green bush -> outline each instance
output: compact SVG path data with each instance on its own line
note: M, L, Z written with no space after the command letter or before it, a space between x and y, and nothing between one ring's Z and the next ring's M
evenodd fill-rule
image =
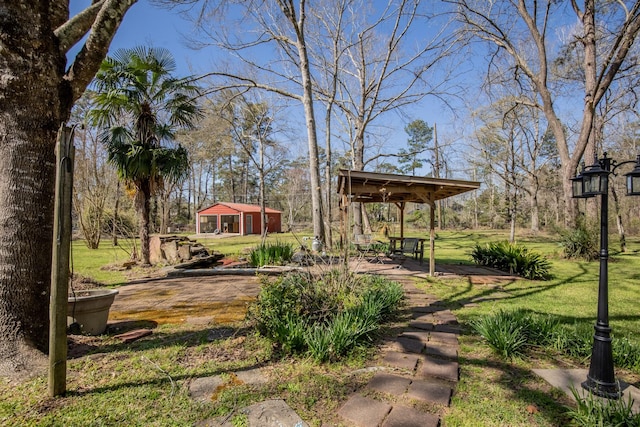
M579 394L575 388L570 389L577 403L576 409L570 409L566 412L578 426L590 427L594 426L631 427L640 426L640 414L633 414L632 410L633 401L629 396L629 400L620 399L616 400L610 399L602 399L595 397L589 392L584 398Z
M599 252L598 233L588 228L584 221L579 221L574 229L562 231L560 233L561 239L560 244L563 249L564 257L570 259L583 259L589 261L593 261L599 257Z
M264 243L253 249L251 251L249 255L249 264L255 267L261 267L265 265L281 265L285 264L291 260L294 252L293 245L289 243L276 242L274 243Z
M357 275L337 270L332 270L317 275L297 273L281 276L274 280L264 279L260 293L256 302L249 310L249 317L254 320L259 331L279 344L284 353L307 354L317 361L337 360L358 345L371 341L375 336L382 323L387 320L395 313L403 295L402 287L398 283L390 281L380 276Z
M540 254L530 251L521 245L510 243L506 241L489 243L483 246L476 244L471 254L472 259L477 264L496 268L511 274L516 274L525 278L533 280L548 280L552 278L550 271L551 266L548 260Z

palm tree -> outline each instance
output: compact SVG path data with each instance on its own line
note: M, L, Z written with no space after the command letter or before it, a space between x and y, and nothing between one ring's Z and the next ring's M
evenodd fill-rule
M189 77L180 79L171 76L177 66L170 52L164 48L139 47L118 50L113 57L106 57L95 79L95 95L96 107L92 112L94 123L103 128L102 139L107 148L108 159L117 169L119 177L129 186L135 189L135 204L139 219L139 232L142 264L149 265L149 232L150 198L162 188L165 180L179 180L184 178L188 171L187 151L180 145L175 143L175 132L181 128L191 128L202 114L196 100L199 90Z

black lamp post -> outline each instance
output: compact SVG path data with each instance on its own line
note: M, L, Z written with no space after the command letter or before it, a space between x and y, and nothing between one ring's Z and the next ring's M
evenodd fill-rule
M627 195L640 195L640 154L635 161L615 162L604 153L603 157L598 160L596 155L594 164L587 167L583 165L581 173L572 180L573 198L588 198L601 195L600 240L600 261L597 316L589 372L586 381L582 383L582 387L599 396L611 399L617 399L621 396L619 386L615 379L612 350L611 328L608 323L608 177L619 167L625 164L636 163L634 169L625 175L627 179Z

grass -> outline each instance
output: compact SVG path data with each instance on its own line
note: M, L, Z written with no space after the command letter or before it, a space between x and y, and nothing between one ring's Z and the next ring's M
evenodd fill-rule
M462 336L460 353L461 379L450 410L444 421L447 426L496 425L524 426L529 425L542 425L546 426L567 425L568 421L561 406L571 404L567 398L551 389L530 371L534 368L565 367L585 367L580 360L565 359L554 353L541 351L534 357L506 361L496 355L484 341L471 333L471 328L467 327L467 334ZM460 322L466 325L484 315L494 314L502 310L512 311L522 309L543 315L551 315L562 324L571 325L580 324L591 329L596 317L599 263L563 259L559 256L561 249L555 239L549 236L526 236L517 240L527 247L549 257L554 279L545 282L539 281L517 280L495 285L472 285L465 279L443 280L430 280L422 287L429 293L435 294L454 311ZM640 344L640 308L637 304L640 257L640 242L634 238L625 254L611 250L609 268L609 318L614 337L624 337L634 344ZM494 231L476 233L440 232L436 245L436 260L441 263L441 253L451 264L465 263L474 245L503 240L507 234ZM617 376L638 387L639 372L633 372L616 369ZM618 248L613 235L610 248ZM533 414L526 409L532 404L536 407ZM464 306L471 301L477 301L478 305ZM501 402L497 406L490 402Z
M339 363L317 364L306 358L281 357L268 341L258 336L241 321L223 325L201 326L174 323L159 325L151 336L130 344L124 344L107 335L89 340L90 355L70 360L68 366L68 394L63 398L51 399L46 396L46 375L16 384L0 378L0 425L47 426L123 425L142 426L187 426L212 416L238 415L238 408L268 398L282 398L311 426L340 425L337 410L350 394L367 383L373 373L359 369L376 364L374 351L364 349ZM468 325L474 319L503 310L523 309L543 315L550 314L566 325L582 324L589 328L595 322L599 263L561 259L557 237L549 235L523 235L517 242L548 257L554 277L550 282L517 280L492 285L472 284L467 280L436 278L418 281L417 285L427 293L435 295L453 310L463 326L459 353L460 379L450 407L442 414L445 426L558 426L571 425L564 405L575 406L570 399L532 373L533 368L586 367L580 361L540 348L525 356L511 360L499 357ZM628 238L628 253L616 253L617 243L612 235L609 271L610 322L615 338L626 337L631 343L640 344L640 307L637 303L640 259L640 240ZM187 387L191 379L257 367L264 367L269 381L262 385L230 387L221 391L216 400L205 404L190 400ZM470 252L475 245L504 240L507 234L499 231L458 232L439 231L436 241L436 259L438 263L471 264ZM74 242L74 271L115 286L126 281L129 273L99 270L102 265L120 263L128 259L127 254L106 244L96 251L88 251L81 242ZM206 245L223 253L240 256L246 248L258 245L261 238L252 236L209 240ZM209 342L211 329L231 327L237 332L231 337ZM617 377L639 387L640 372L616 370ZM283 234L268 237L282 241L298 242L294 236ZM406 236L426 237L426 233L412 230Z

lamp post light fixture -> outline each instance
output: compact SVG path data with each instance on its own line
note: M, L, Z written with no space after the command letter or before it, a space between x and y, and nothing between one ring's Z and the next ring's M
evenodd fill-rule
M621 396L619 386L615 379L612 349L611 329L608 322L608 187L609 175L613 174L618 167L631 163L635 163L634 169L625 175L627 179L627 195L640 195L640 155L633 161L626 161L617 163L605 154L599 160L596 155L594 164L583 168L578 176L572 179L573 198L589 198L601 195L600 238L600 262L598 295L597 318L594 328L594 337L589 372L586 380L581 386L596 395L610 399L617 399Z

